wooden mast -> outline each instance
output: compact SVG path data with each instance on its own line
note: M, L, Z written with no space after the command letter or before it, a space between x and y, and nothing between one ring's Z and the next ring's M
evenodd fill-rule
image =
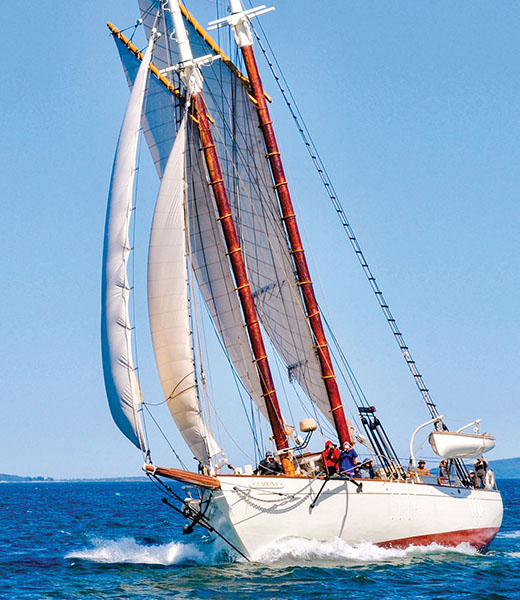
M210 178L210 182L217 208L236 285L244 317L246 330L248 334L259 374L263 394L277 449L286 450L289 446L282 418L263 340L258 317L247 275L243 254L241 249L216 150L202 94L198 93L192 96L201 138L203 151ZM294 473L294 467L288 457L282 454L282 464L286 473Z
M177 0L173 0L170 5L181 61L183 78L195 112L194 118L199 128L203 152L210 180L210 184L219 215L218 219L221 225L243 315L245 326L250 342L258 372L263 396L266 406L276 446L281 453L281 461L285 474L292 476L295 472L294 465L288 455L289 444L282 417L261 331L259 321L248 278L245 263L219 162L202 92L202 74L192 54Z
M352 442L345 415L319 310L294 211L293 206L264 92L253 49L253 41L248 17L267 11L261 9L253 9L244 14L240 0L229 0L232 16L215 22L228 21L233 28L237 45L241 48L257 109L262 133L264 138L268 158L282 215L282 219L289 242L289 252L292 257L304 303L308 321L316 342L315 348L319 359L323 379L326 389L337 433L342 446L345 441Z

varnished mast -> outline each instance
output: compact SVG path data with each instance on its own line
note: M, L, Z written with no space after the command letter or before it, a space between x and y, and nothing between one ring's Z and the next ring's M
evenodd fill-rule
M175 29L175 33L179 49L182 68L181 73L194 109L194 116L199 128L203 152L210 179L210 184L216 204L230 262L244 318L244 322L258 370L262 390L276 446L281 453L281 461L285 474L294 474L294 466L287 453L282 452L288 449L289 445L263 340L258 317L248 279L245 263L218 158L202 92L203 82L199 67L193 57L177 0L171 0L169 4Z
M243 12L241 0L230 0L231 17L220 19L214 23L228 22L232 26L237 44L241 48L257 109L262 133L264 138L268 158L282 215L282 219L289 242L290 249L305 307L307 318L316 343L315 347L319 360L323 379L339 439L342 445L345 441L352 442L345 415L319 310L294 211L293 206L263 88L253 50L253 41L248 17L267 12L263 7Z

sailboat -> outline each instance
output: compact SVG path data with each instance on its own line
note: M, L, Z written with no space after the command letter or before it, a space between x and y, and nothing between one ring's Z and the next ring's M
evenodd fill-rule
M479 487L471 477L463 458L479 456L495 444L488 434L451 432L433 401L354 234L312 143L304 139L320 176L431 416L411 433L409 463L400 461L375 409L362 394L317 300L269 107L256 59L253 19L272 10L263 6L245 10L240 0L229 0L229 12L205 29L180 1L139 0L140 17L135 28L144 27L148 43L143 53L116 27L109 23L131 91L116 150L108 200L103 253L101 334L104 377L111 414L120 430L144 455L144 471L164 488L167 503L187 517L186 534L199 525L247 559L279 539L294 537L402 547L435 543L451 546L466 542L480 550L487 548L501 526L503 508L497 486ZM132 286L128 273L132 241L130 235L138 144L141 130L160 179L148 250L148 310L154 354L165 400L177 428L196 461L196 468L161 466L153 461L144 425L149 402L141 391L133 348L134 331L130 316ZM250 421L257 460L269 449L281 473L258 474L253 464L230 466L223 445L211 425L213 407L220 401L240 407L234 383L251 402ZM204 363L210 361L198 336L204 320L197 317L204 309L230 367L229 392L209 402ZM374 462L371 478L361 477L361 469L339 472L336 464L327 469L322 451L310 449L318 436L341 448L354 446ZM433 450L447 460L447 477L427 476L417 468L414 445L417 432L428 429ZM274 364L282 364L299 397L288 414L282 410ZM230 27L237 57L234 63L207 31ZM181 482L189 492L183 498L170 480ZM347 397L353 398L354 417L346 417ZM299 411L299 432L292 421Z

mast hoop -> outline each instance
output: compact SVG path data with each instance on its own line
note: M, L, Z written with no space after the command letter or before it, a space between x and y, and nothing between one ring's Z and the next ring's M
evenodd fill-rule
M282 186L287 186L288 184L288 182L286 181L281 181L283 182L276 183L273 187L273 189L276 189Z
M318 310L313 313L305 316L306 319L310 319L320 314L321 312L322 311Z

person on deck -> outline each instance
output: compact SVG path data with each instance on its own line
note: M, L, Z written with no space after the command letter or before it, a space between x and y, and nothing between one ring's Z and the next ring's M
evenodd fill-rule
M485 487L486 473L488 469L488 465L487 461L483 458L479 458L474 462L475 478L475 487L480 489Z
M448 459L444 459L440 462L439 467L439 482L440 484L445 483L449 483L450 481L450 467Z
M333 475L338 472L338 465L340 458L340 452L338 448L330 440L325 443L325 450L321 454L323 463L323 467L327 476Z
M340 452L339 465L339 470L341 474L353 475L358 455L352 444L348 442L344 442L342 451Z
M376 476L374 465L374 461L372 459L368 459L354 469L354 476L361 478L367 478L374 479Z
M415 469L415 473L421 477L427 476L431 475L430 474L429 468L428 470L425 465L425 461L421 458L418 463L418 467Z
M267 451L265 457L259 464L255 474L260 475L276 475L283 474L283 468L281 464L276 460L271 451Z
M471 487L475 487L476 485L476 481L475 472L472 470L470 470L469 473L469 483Z

